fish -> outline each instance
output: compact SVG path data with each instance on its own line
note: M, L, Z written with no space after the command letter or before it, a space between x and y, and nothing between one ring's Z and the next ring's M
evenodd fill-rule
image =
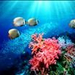
M74 29L75 29L75 19L74 19L70 21L69 26Z
M8 32L8 36L10 39L14 39L20 36L20 32L16 29L10 29Z
M13 25L16 27L20 27L25 25L26 21L24 18L20 17L16 17L13 21Z
M40 22L34 18L30 18L29 20L28 18L27 24L30 26L34 26L38 24Z

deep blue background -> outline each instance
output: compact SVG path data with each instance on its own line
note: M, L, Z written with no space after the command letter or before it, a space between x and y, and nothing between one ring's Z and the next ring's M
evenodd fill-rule
M75 1L4 1L0 1L0 70L5 69L11 65L13 64L15 58L19 56L24 50L29 52L31 51L28 51L28 45L31 39L31 35L35 33L44 33L44 37L47 38L51 36L55 36L65 32L65 33L67 32L71 33L75 32L75 30L69 27L69 24L72 19L75 19ZM34 17L35 18L39 21L39 24L33 27L26 25L22 27L14 27L13 24L13 19L17 17L23 17L26 21L30 18ZM17 39L10 40L8 37L8 33L9 29L13 29L11 28L15 28L19 30L21 34L20 37L16 38Z

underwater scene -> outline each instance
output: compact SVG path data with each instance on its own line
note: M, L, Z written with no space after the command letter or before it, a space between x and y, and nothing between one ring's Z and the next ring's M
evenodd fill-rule
M0 75L75 75L75 1L0 1Z

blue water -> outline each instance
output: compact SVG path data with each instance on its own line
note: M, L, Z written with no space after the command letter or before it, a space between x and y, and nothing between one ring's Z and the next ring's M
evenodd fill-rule
M62 33L66 33L67 32L71 33L75 32L75 30L69 27L69 22L73 19L75 19L75 1L2 1L4 2L0 2L0 70L2 70L8 68L13 64L15 58L16 59L19 55L20 57L20 55L24 50L29 52L30 54L30 50L28 48L29 43L31 39L31 35L35 33L44 33L44 37L47 38L53 36L58 36ZM27 21L28 19L33 17L37 19L38 21L39 19L39 24L33 27L26 25L22 27L14 27L13 24L13 19L17 17L22 17ZM19 30L21 34L20 37L16 38L17 39L10 40L8 37L8 30L12 28L15 28Z

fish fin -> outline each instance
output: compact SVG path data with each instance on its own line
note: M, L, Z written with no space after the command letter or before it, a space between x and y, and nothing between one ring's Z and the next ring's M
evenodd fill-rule
M38 19L37 21L36 19L36 25L39 23Z

